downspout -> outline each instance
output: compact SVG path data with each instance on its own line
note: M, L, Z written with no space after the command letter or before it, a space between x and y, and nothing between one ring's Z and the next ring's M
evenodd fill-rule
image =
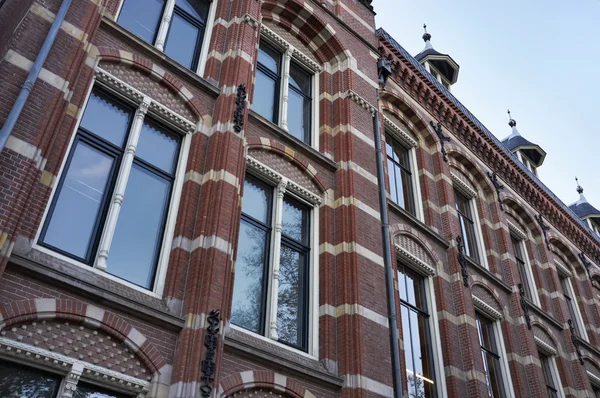
M394 284L394 277L391 256L391 247L385 183L384 164L379 117L379 90L377 90L377 100L373 118L374 136L377 165L377 175L379 195L380 215L383 244L388 316L391 356L394 396L396 398L402 398L402 383L399 352L399 344ZM391 73L389 61L381 58L378 62L379 81L381 89L384 87L388 77Z
M0 132L0 151L3 150L9 137L12 132L30 94L54 42L65 17L72 0L63 0L60 8L54 20L39 52L33 65L25 81L22 86L15 102Z

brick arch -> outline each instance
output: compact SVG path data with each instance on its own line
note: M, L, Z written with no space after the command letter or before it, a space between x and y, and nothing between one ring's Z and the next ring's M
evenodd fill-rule
M538 338L550 346L555 348L559 346L555 338L548 328L540 322L534 321L532 324L532 329L534 336Z
M448 155L448 162L449 166L455 167L469 177L470 177L471 183L478 187L482 188L484 194L487 197L491 195L495 195L495 191L487 175L486 171L474 162L470 160L471 156L467 154L457 145L451 143L446 144L446 148Z
M82 323L89 328L101 330L127 346L147 369L153 374L158 373L161 368L168 364L157 348L138 330L121 317L111 312L78 300L66 299L32 299L28 300L15 301L10 304L0 305L0 315L2 319L0 330L18 324L40 320L63 320Z
M431 264L439 270L442 265L440 258L436 255L435 251L429 242L428 238L424 236L421 232L414 228L408 225L398 223L396 224L390 225L390 234L392 237L392 242L396 242L397 238L403 235L410 238L420 245L429 257L433 260L434 264Z
M305 1L299 0L289 0L285 2L274 0L262 0L262 19L268 21L273 21L296 37L310 49L318 60L322 63L332 62L337 63L352 58L351 53L339 38L333 28L314 12L312 7L308 7Z
M248 137L246 141L248 150L256 149L260 149L273 152L291 161L310 176L311 180L315 183L321 192L324 193L326 189L319 175L317 170L308 160L291 148L277 141L262 137L259 138L255 137Z
M505 196L502 201L504 206L507 211L512 211L516 217L522 221L522 223L526 225L527 230L531 232L534 238L544 235L538 223L536 222L534 217L522 203L517 199L511 196Z
M569 246L569 245L563 242L559 235L552 230L548 231L548 239L552 246L551 252L560 259L566 263L562 264L576 274L581 273L585 273L586 271L580 261L576 254Z
M434 145L439 141L438 137L432 133L431 129L424 119L424 115L408 102L397 95L387 91L383 91L380 95L380 103L382 107L382 110L387 111L397 117L409 127L417 137L422 137L424 141L427 145Z
M266 370L259 371L248 371L236 373L228 376L220 380L217 397L228 397L236 393L246 390L251 390L260 388L282 392L289 397L300 398L315 398L315 395L308 390L296 380L275 372Z
M494 287L487 284L487 281L479 280L472 283L470 287L472 295L477 297L500 313L502 314L504 306L503 301L500 295Z
M201 119L206 112L201 112L202 106L199 99L195 97L182 81L178 79L158 65L154 64L151 60L134 53L109 47L98 47L96 55L96 65L98 65L101 61L126 65L133 69L138 71L167 88L184 102L189 110L193 113L197 120Z

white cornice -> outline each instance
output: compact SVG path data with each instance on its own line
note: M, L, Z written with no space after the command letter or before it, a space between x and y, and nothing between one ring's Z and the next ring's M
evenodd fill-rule
M474 295L472 295L472 298L474 306L479 310L493 319L496 320L502 319L502 314L498 311L486 303L485 302L485 301Z
M384 115L384 124L387 129L391 130L391 134L400 141L406 145L410 147L415 148L418 146L417 141L401 128L394 123L391 119Z
M399 245L395 244L396 251L398 256L403 260L407 262L414 270L426 276L431 276L435 275L435 268L421 260L411 253Z

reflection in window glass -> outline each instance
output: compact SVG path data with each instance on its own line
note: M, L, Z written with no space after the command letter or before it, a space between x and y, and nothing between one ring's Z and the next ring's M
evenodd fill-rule
M40 371L36 369L19 365L19 364L0 361L0 397L5 398L56 398L61 381L61 377L53 374Z
M125 395L120 393L112 392L100 387L80 381L77 385L75 392L73 394L73 398L127 398L131 396Z
M292 62L290 66L289 91L288 96L288 111L287 120L289 133L310 145L311 99L311 76L301 68Z
M265 118L274 123L278 123L278 112L280 73L281 54L267 44L261 42L259 48L255 87L254 88L254 97L252 106L253 110Z
M160 128L153 123L146 121L143 125L140 136L135 155L141 159L159 168L168 173L174 173L178 154L179 154L179 139Z
M202 22L206 22L206 18L208 14L209 8L209 2L202 0L176 0L176 6L194 18Z
M305 327L303 306L304 302L304 277L303 273L304 269L305 257L300 251L295 250L290 247L282 245L281 249L278 298L277 325L279 340L288 344L296 346L302 346L301 342Z
M497 345L493 321L486 318L478 313L476 313L476 320L481 348L488 390L490 398L497 398L505 396L504 389L502 382L502 376L500 364L500 357Z
M164 0L125 0L118 19L118 23L125 28L138 36L148 43L153 44L158 29L164 6Z
M125 137L129 126L129 122L131 111L115 101L103 95L93 92L88 101L80 126L82 128L93 133L111 143L119 147L123 147Z
M412 174L408 149L396 141L390 136L386 134L386 149L388 164L388 175L390 186L390 194L393 201L401 207L414 215L416 214L414 202L414 194L412 182Z
M513 250L513 254L517 263L517 267L526 297L531 300L532 298L532 294L530 286L530 282L528 278L528 274L526 268L525 257L523 251L523 242L511 235L511 242Z
M540 352L539 351L539 356L542 367L542 370L544 374L548 396L552 398L558 398L558 391L556 387L552 373L551 359L546 355Z
M46 244L84 260L89 259L91 247L96 233L96 229L106 197L110 177L113 170L115 161L114 157L102 152L81 140L76 140L75 146L72 157L66 168L66 172L60 185L51 214L48 218L47 225L41 240Z
M436 396L435 377L430 332L430 316L428 312L426 300L425 283L423 277L399 265L398 277L400 286L401 310L402 327L409 396L427 398Z
M455 189L456 209L457 207L458 214L464 246L465 254L474 260L479 262L479 255L477 247L477 242L476 238L475 227L471 210L471 200Z

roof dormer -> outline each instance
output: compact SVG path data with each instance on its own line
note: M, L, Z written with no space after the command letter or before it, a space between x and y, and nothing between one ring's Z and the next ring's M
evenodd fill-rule
M580 185L576 177L577 185L577 192L579 193L580 197L578 201L570 205L569 208L581 219L600 237L600 211L590 204L587 200L583 194L584 190Z
M431 44L431 34L428 33L426 29L426 25L423 25L425 32L422 39L425 41L425 49L415 56L415 59L421 64L443 85L448 89L458 80L459 66L449 55L441 53L435 50Z
M516 128L517 123L511 116L508 110L509 118L509 124L513 132L509 136L502 140L502 143L513 153L514 153L525 166L537 176L537 169L543 164L546 154L546 152L538 145L531 142L523 137Z

